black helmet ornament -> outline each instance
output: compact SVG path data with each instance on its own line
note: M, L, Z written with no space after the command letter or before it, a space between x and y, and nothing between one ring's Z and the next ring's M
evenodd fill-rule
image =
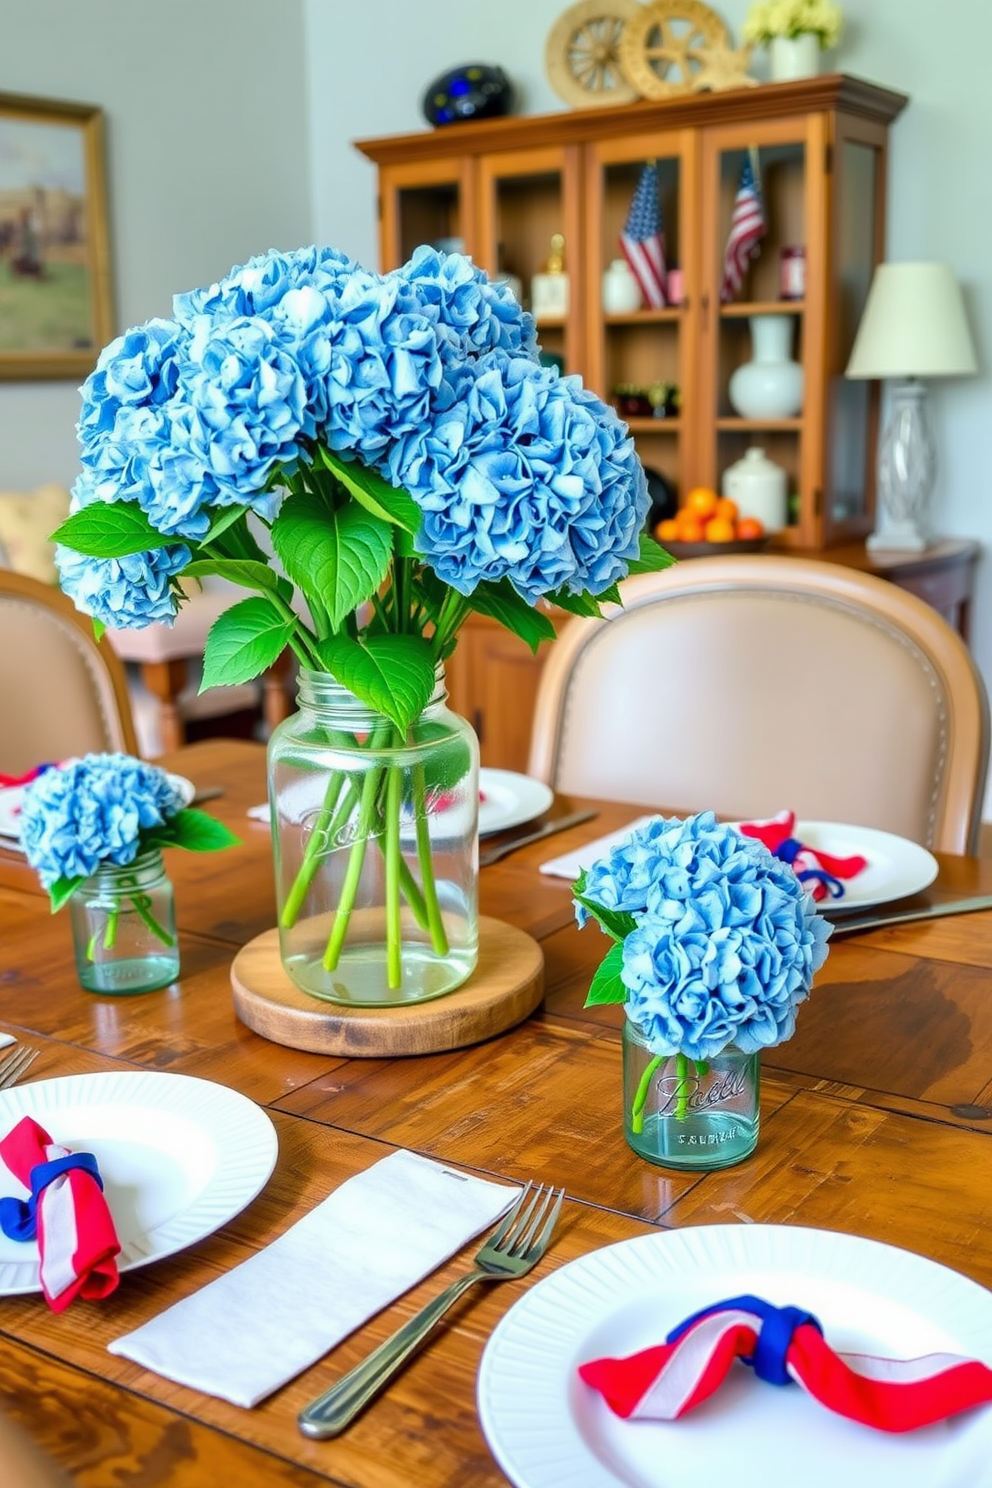
M456 122L502 116L512 111L514 88L502 68L481 64L464 64L441 75L428 86L422 100L422 110L429 124L440 126Z

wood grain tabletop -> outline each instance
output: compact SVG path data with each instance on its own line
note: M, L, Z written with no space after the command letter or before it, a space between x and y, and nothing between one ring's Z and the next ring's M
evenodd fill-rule
M54 1315L37 1295L0 1298L0 1409L19 1423L84 1488L319 1488L486 1488L507 1483L481 1435L474 1385L482 1350L496 1324L532 1281L588 1251L660 1228L738 1222L811 1226L880 1240L931 1257L992 1288L992 990L992 911L871 931L836 941L791 1040L762 1057L762 1123L757 1152L737 1167L699 1177L654 1167L637 1158L622 1140L619 1008L583 1009L584 994L605 946L596 929L576 930L568 883L539 875L538 864L634 819L637 807L598 802L596 818L482 870L480 909L529 931L545 951L545 999L536 1014L503 1036L458 1052L387 1060L332 1059L271 1044L237 1022L228 978L234 950L275 922L269 827L245 814L265 797L263 749L239 741L215 740L182 749L163 763L221 796L204 807L236 831L242 845L218 855L168 854L181 932L182 980L163 991L115 999L84 993L75 980L68 916L52 917L34 875L17 853L0 849L0 1028L42 1050L30 1078L119 1069L173 1070L230 1086L267 1108L278 1130L279 1155L273 1176L258 1198L221 1230L172 1257L125 1275L111 1298ZM334 1441L308 1441L296 1427L296 1412L462 1271L475 1245L394 1303L256 1409L244 1410L162 1378L106 1351L108 1344L270 1243L342 1182L400 1146L495 1179L563 1184L568 1196L555 1244L531 1279L470 1294L440 1333L368 1411ZM930 901L992 893L992 861L942 858ZM590 804L562 797L549 816Z

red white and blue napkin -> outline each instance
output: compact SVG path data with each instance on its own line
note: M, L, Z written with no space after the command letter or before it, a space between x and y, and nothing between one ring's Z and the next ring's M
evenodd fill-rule
M827 898L841 898L844 893L844 882L854 878L869 865L862 855L836 856L803 843L795 837L796 815L791 811L781 811L768 820L739 823L738 830L744 835L761 841L774 855L792 866L798 877L805 885L815 901L819 902Z
M60 1313L77 1297L99 1300L114 1291L119 1281L116 1258L121 1248L104 1194L96 1159L91 1153L75 1153L53 1142L48 1133L27 1115L0 1141L0 1158L29 1193L28 1199L0 1198L0 1228L9 1239L37 1242L40 1255L40 1280L45 1299L53 1310Z
M900 1360L835 1352L826 1341L818 1319L798 1307L776 1307L759 1298L746 1295L719 1302L692 1315L669 1333L665 1343L622 1359L602 1358L579 1365L579 1377L602 1394L612 1412L625 1419L678 1420L711 1396L725 1379L736 1359L753 1368L759 1379L778 1386L795 1383L829 1410L854 1421L886 1432L899 1433L924 1427L973 1407L992 1403L992 1369L978 1361L951 1354L935 1354Z

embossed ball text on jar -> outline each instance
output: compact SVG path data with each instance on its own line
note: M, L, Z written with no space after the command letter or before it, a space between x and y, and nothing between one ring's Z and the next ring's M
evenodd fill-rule
M314 997L345 1005L380 1006L418 1002L448 994L466 981L476 966L478 951L478 743L470 725L447 708L442 668L427 709L403 735L385 715L372 711L327 673L300 672L298 712L278 726L269 743L269 796L273 817L281 960L293 983Z

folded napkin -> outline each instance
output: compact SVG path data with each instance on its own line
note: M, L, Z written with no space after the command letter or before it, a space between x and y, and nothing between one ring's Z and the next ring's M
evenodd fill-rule
M586 843L578 848L542 864L539 869L542 874L574 880L600 858L605 857L612 848L626 840L634 830L655 819L655 815L644 815L632 821L622 828Z
M814 899L819 902L827 897L840 898L845 893L843 881L853 878L867 867L867 860L858 854L840 858L802 843L793 836L796 820L794 811L782 811L766 821L744 822L737 825L742 834L759 840L778 857L793 867L800 881L804 883Z
M266 1249L131 1333L112 1342L108 1348L168 1378L245 1407L253 1406L322 1356L366 1320L430 1273L509 1208L520 1189L477 1179L406 1151L397 1151L346 1182Z
M829 1410L865 1425L896 1434L923 1427L967 1409L992 1402L992 1370L980 1362L949 1354L934 1354L906 1360L837 1353L825 1342L822 1326L814 1316L796 1307L777 1307L750 1295L719 1302L694 1314L669 1333L665 1343L623 1359L602 1358L579 1365L579 1377L603 1395L612 1412L626 1419L676 1420L706 1400L724 1380L736 1358L753 1369L759 1378L774 1385L797 1384Z
M40 1257L40 1282L47 1302L55 1312L62 1312L77 1296L95 1300L109 1295L119 1285L116 1258L120 1247L94 1155L86 1152L74 1153L55 1143L39 1124L26 1115L0 1142L0 1158L30 1193L29 1199L0 1198L0 1228L8 1238L23 1241L37 1240Z
M268 803L266 802L249 807L246 814L249 818L267 823L270 823L270 809Z

